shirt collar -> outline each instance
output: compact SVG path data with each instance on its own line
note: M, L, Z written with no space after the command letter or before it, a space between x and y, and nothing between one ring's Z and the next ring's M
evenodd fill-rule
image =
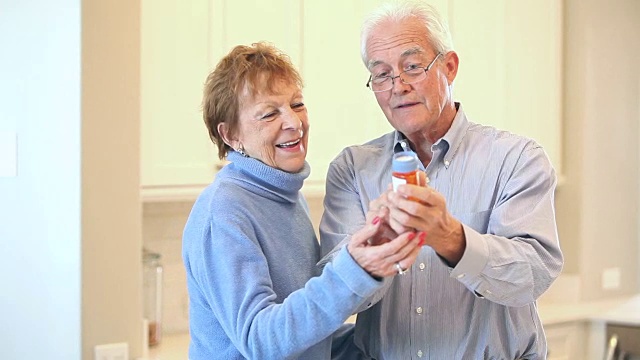
M455 104L457 111L453 121L449 129L442 138L438 139L434 144L436 147L441 141L445 141L448 144L449 148L443 159L444 165L448 168L454 157L463 139L469 124L468 120L460 103L456 102ZM394 152L407 151L413 151L410 146L409 142L403 134L396 130L395 133Z

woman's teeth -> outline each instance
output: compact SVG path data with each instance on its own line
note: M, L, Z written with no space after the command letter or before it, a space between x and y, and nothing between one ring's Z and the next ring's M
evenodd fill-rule
M300 139L294 141L281 144L277 144L276 147L285 148L292 147L296 145L300 142Z

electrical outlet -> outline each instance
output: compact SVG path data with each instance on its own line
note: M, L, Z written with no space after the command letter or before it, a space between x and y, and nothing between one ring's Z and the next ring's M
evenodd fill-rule
M605 290L612 290L620 288L620 281L621 275L619 266L612 268L608 268L603 270L602 275L602 288Z
M95 346L94 351L94 360L129 360L129 355L128 343L113 343L111 344L107 344L99 345Z

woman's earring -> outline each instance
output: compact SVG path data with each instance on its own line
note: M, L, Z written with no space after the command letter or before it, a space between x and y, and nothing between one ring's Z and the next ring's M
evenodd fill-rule
M244 150L243 146L241 144L238 149L235 149L236 153L237 152L244 157L249 157Z

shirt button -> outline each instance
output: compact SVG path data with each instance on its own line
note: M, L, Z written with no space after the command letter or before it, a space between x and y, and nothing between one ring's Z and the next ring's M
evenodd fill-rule
M425 264L424 263L421 263L419 264L419 268L422 272L425 268Z
M450 161L446 160L447 161L444 161L445 166L448 167L450 165Z
M418 314L422 314L423 310L422 307L418 307L417 306L416 311Z
M463 273L456 276L458 277L456 278L460 279L464 277L466 275Z
M420 357L424 356L423 355L423 354L422 350L418 350L417 352L417 356Z

